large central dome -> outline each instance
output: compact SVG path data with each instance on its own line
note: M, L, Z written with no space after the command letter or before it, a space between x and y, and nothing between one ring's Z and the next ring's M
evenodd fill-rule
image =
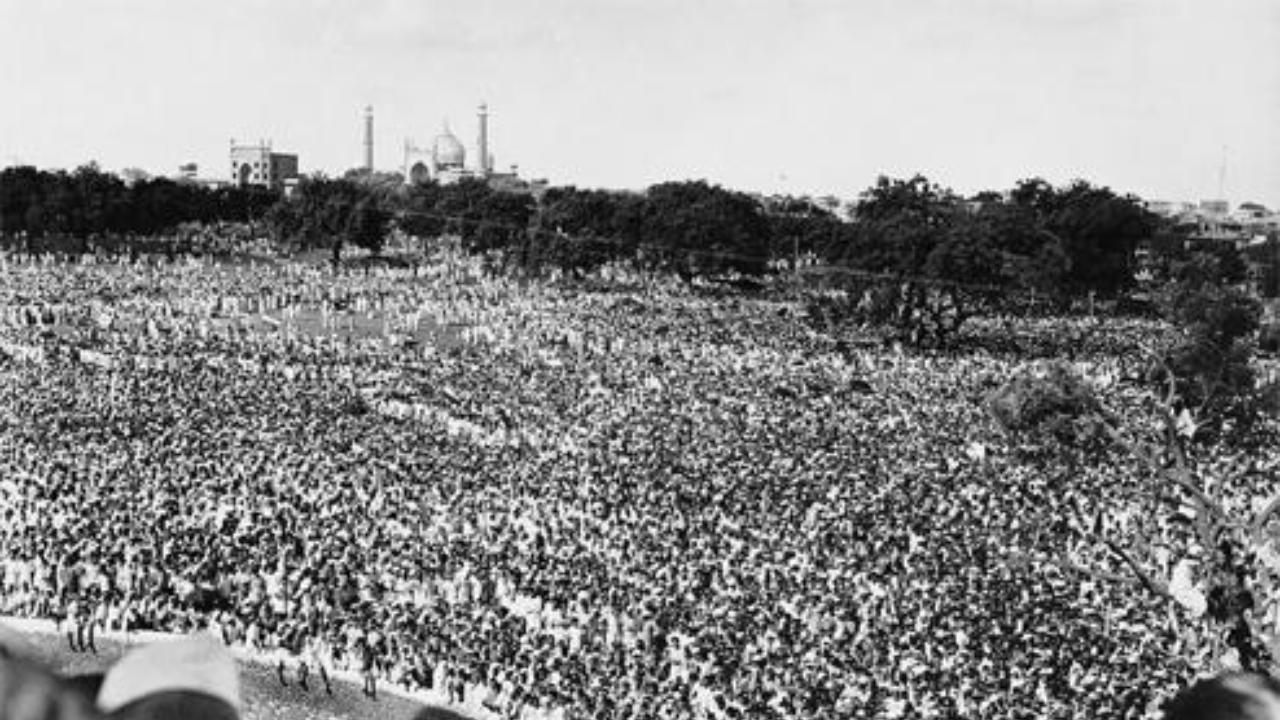
M446 126L444 131L435 138L433 152L434 161L438 167L465 167L465 149L461 142L452 133Z

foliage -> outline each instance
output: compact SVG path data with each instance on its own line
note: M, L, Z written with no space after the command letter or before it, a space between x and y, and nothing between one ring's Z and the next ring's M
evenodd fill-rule
M734 272L759 276L767 270L769 259L769 229L757 203L751 197L700 181L664 183L648 188L641 227L643 246L639 255L640 264L647 269L672 272L686 278Z
M1271 671L1275 631L1257 610L1260 601L1280 580L1280 573L1262 559L1261 551L1274 552L1274 536L1266 529L1280 507L1272 482L1260 486L1272 497L1254 497L1251 502L1225 502L1230 494L1250 491L1250 464L1197 467L1186 449L1193 430L1167 398L1155 397L1156 425L1108 411L1080 377L1062 365L1025 372L995 393L987 406L999 426L1017 439L1033 439L1049 450L1050 462L1065 461L1061 502L1055 502L1031 522L1054 523L1069 530L1092 549L1084 553L1055 546L1043 560L1058 569L1092 580L1133 584L1207 631L1201 638L1218 663L1225 647L1234 651L1234 662L1251 671ZM1081 427L1088 442L1103 441L1140 465L1142 471L1131 485L1099 487L1090 482L1090 472L1080 470L1080 461L1113 462L1113 457L1080 455ZM1124 575L1105 567L1106 557L1124 567Z
M578 274L589 272L605 264L635 257L641 239L637 221L640 211L635 206L644 201L640 196L599 190L581 190L574 187L552 188L542 197L537 227L522 250L521 264L531 268L554 266Z
M1039 293L1052 298L1062 294L1069 261L1056 237L1037 226L1034 212L989 196L972 204L919 176L904 181L883 178L862 196L852 227L824 250L828 262L851 269L851 292L863 299L858 305L858 320L894 328L900 337L911 341L945 343L955 336L968 317L998 307L1011 293Z
M764 211L769 230L771 248L770 255L776 259L786 258L794 262L799 256L820 255L833 245L838 245L842 236L847 230L847 224L829 210L805 199L788 197L766 205Z
M1011 436L1035 445L1059 445L1076 449L1095 446L1104 440L1105 434L1100 416L1101 406L1093 390L1085 380L1069 366L1059 361L1029 368L1014 377L989 395L986 402L988 412L1002 430Z
M733 273L757 277L767 273L774 255L772 226L760 203L752 197L703 182L659 183L643 193L585 190L570 187L550 189L542 196L528 234L512 248L522 266L536 270L552 265L579 275L609 263L626 262L640 270L673 273L685 278L722 276Z
M301 249L330 248L337 260L344 245L350 244L377 253L381 251L389 231L391 214L383 205L383 201L372 188L357 181L342 179L333 181L320 176L301 180L293 197L284 199L273 207L265 217L268 227L279 240L295 243Z
M1280 237L1269 237L1265 241L1247 247L1244 252L1246 261L1256 266L1260 271L1259 294L1263 297L1269 299L1280 297Z
M1259 349L1265 352L1275 355L1280 353L1280 324L1272 324L1261 326L1259 333L1258 344Z
M1040 178L1021 181L1011 193L1011 202L1033 213L1038 226L1059 239L1070 264L1066 280L1070 290L1078 296L1092 292L1112 297L1133 286L1137 246L1157 233L1157 218L1140 206L1136 198L1119 196L1110 189L1079 181L1061 189L1055 188Z
M405 186L403 175L397 172L389 172L375 171L371 173L363 168L349 169L340 179L351 181L366 186L385 203L391 201L402 192Z
M530 221L534 213L534 201L529 195L490 190L479 201L478 211L482 220L469 232L463 232L464 247L477 252L517 248L527 235Z
M1027 293L1062 301L1089 292L1113 292L1132 284L1133 244L1151 234L1150 218L1131 199L1081 182L1059 190L1039 180L1025 181L1006 196L989 191L967 201L920 176L901 181L882 177L862 195L851 220L841 218L816 201L790 197L758 198L702 181L659 183L640 193L555 187L540 197L500 190L475 177L446 185L430 182L405 186L399 174L351 171L339 179L306 178L291 199L260 189L214 189L134 174L129 183L89 165L70 174L12 167L0 175L0 234L27 239L61 234L85 239L108 234L155 236L183 223L266 221L275 236L301 249L339 248L348 242L378 251L392 229L423 239L455 234L468 251L501 256L535 272L550 266L580 274L621 261L643 271L672 273L685 277L763 276L788 263L812 256L865 279L847 285L864 322L885 323L905 339L945 343L974 314L1000 309L1010 294Z
M261 219L277 199L277 194L261 188L212 188L160 178L137 178L130 184L89 164L70 173L42 171L31 167L14 167L0 171L0 235L28 240L59 236L90 240L113 235L150 236L171 231L183 223L247 222ZM92 246L86 242L81 248L88 251Z
M534 213L534 201L532 196L493 189L481 179L469 178L445 185L432 181L415 184L405 189L398 199L401 211L397 222L401 230L412 236L426 238L451 234L459 237L463 247L472 252L487 252L495 250L515 250L523 241Z
M1162 387L1172 386L1175 410L1188 410L1200 420L1201 440L1217 440L1226 430L1231 434L1249 432L1263 407L1257 403L1256 374L1253 363L1262 312L1261 302L1241 289L1225 285L1219 260L1202 255L1186 263L1179 273L1179 279L1165 288L1158 298L1162 314L1179 331L1161 354L1150 374L1151 381Z

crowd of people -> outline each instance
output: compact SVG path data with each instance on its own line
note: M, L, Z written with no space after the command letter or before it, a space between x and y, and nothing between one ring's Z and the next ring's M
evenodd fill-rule
M229 268L200 262L48 264L10 256L0 267L0 612L63 619L77 645L91 646L93 629L213 630L229 642L278 658L281 682L326 686L334 670L360 671L370 697L384 684L442 692L455 703L477 698L496 715L513 718L1141 717L1201 669L1193 630L1173 608L1147 600L1130 585L1072 573L1037 551L1047 548L1088 554L1064 522L1040 521L1072 501L1053 477L998 446L981 400L1032 357L1057 354L1069 330L1073 360L1095 375L1124 380L1137 347L1156 330L1152 322L1038 320L1023 327L1017 349L924 354L838 342L807 327L794 303L755 297L709 297L693 289L653 283L614 293L491 278L460 257L423 269L342 273L281 263ZM1078 489L1134 481L1135 468L1118 460L1082 470Z

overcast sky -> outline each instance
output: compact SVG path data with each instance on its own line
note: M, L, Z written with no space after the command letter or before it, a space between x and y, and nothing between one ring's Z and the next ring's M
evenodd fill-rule
M446 119L472 153L477 103L491 105L491 145L500 167L519 162L522 174L583 186L638 188L662 180L703 178L739 189L854 196L880 176L919 173L962 192L1008 187L1021 178L1040 175L1058 184L1079 177L1151 198L1196 200L1216 196L1225 153L1227 198L1280 206L1280 0L453 0L0 0L0 162L71 168L91 159L111 169L135 166L164 175L193 160L208 177L228 174L228 139L272 138L276 149L298 153L304 171L340 172L361 163L362 107L375 106L378 168L398 169L406 136L427 145Z

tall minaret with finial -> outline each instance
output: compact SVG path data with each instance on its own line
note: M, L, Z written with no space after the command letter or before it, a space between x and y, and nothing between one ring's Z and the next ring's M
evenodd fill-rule
M374 165L373 110L372 106L366 106L365 111L364 138L364 166L367 173L372 174Z
M482 103L479 107L478 112L478 146L479 162L478 167L481 177L488 176L491 170L488 149L488 115L487 104Z

